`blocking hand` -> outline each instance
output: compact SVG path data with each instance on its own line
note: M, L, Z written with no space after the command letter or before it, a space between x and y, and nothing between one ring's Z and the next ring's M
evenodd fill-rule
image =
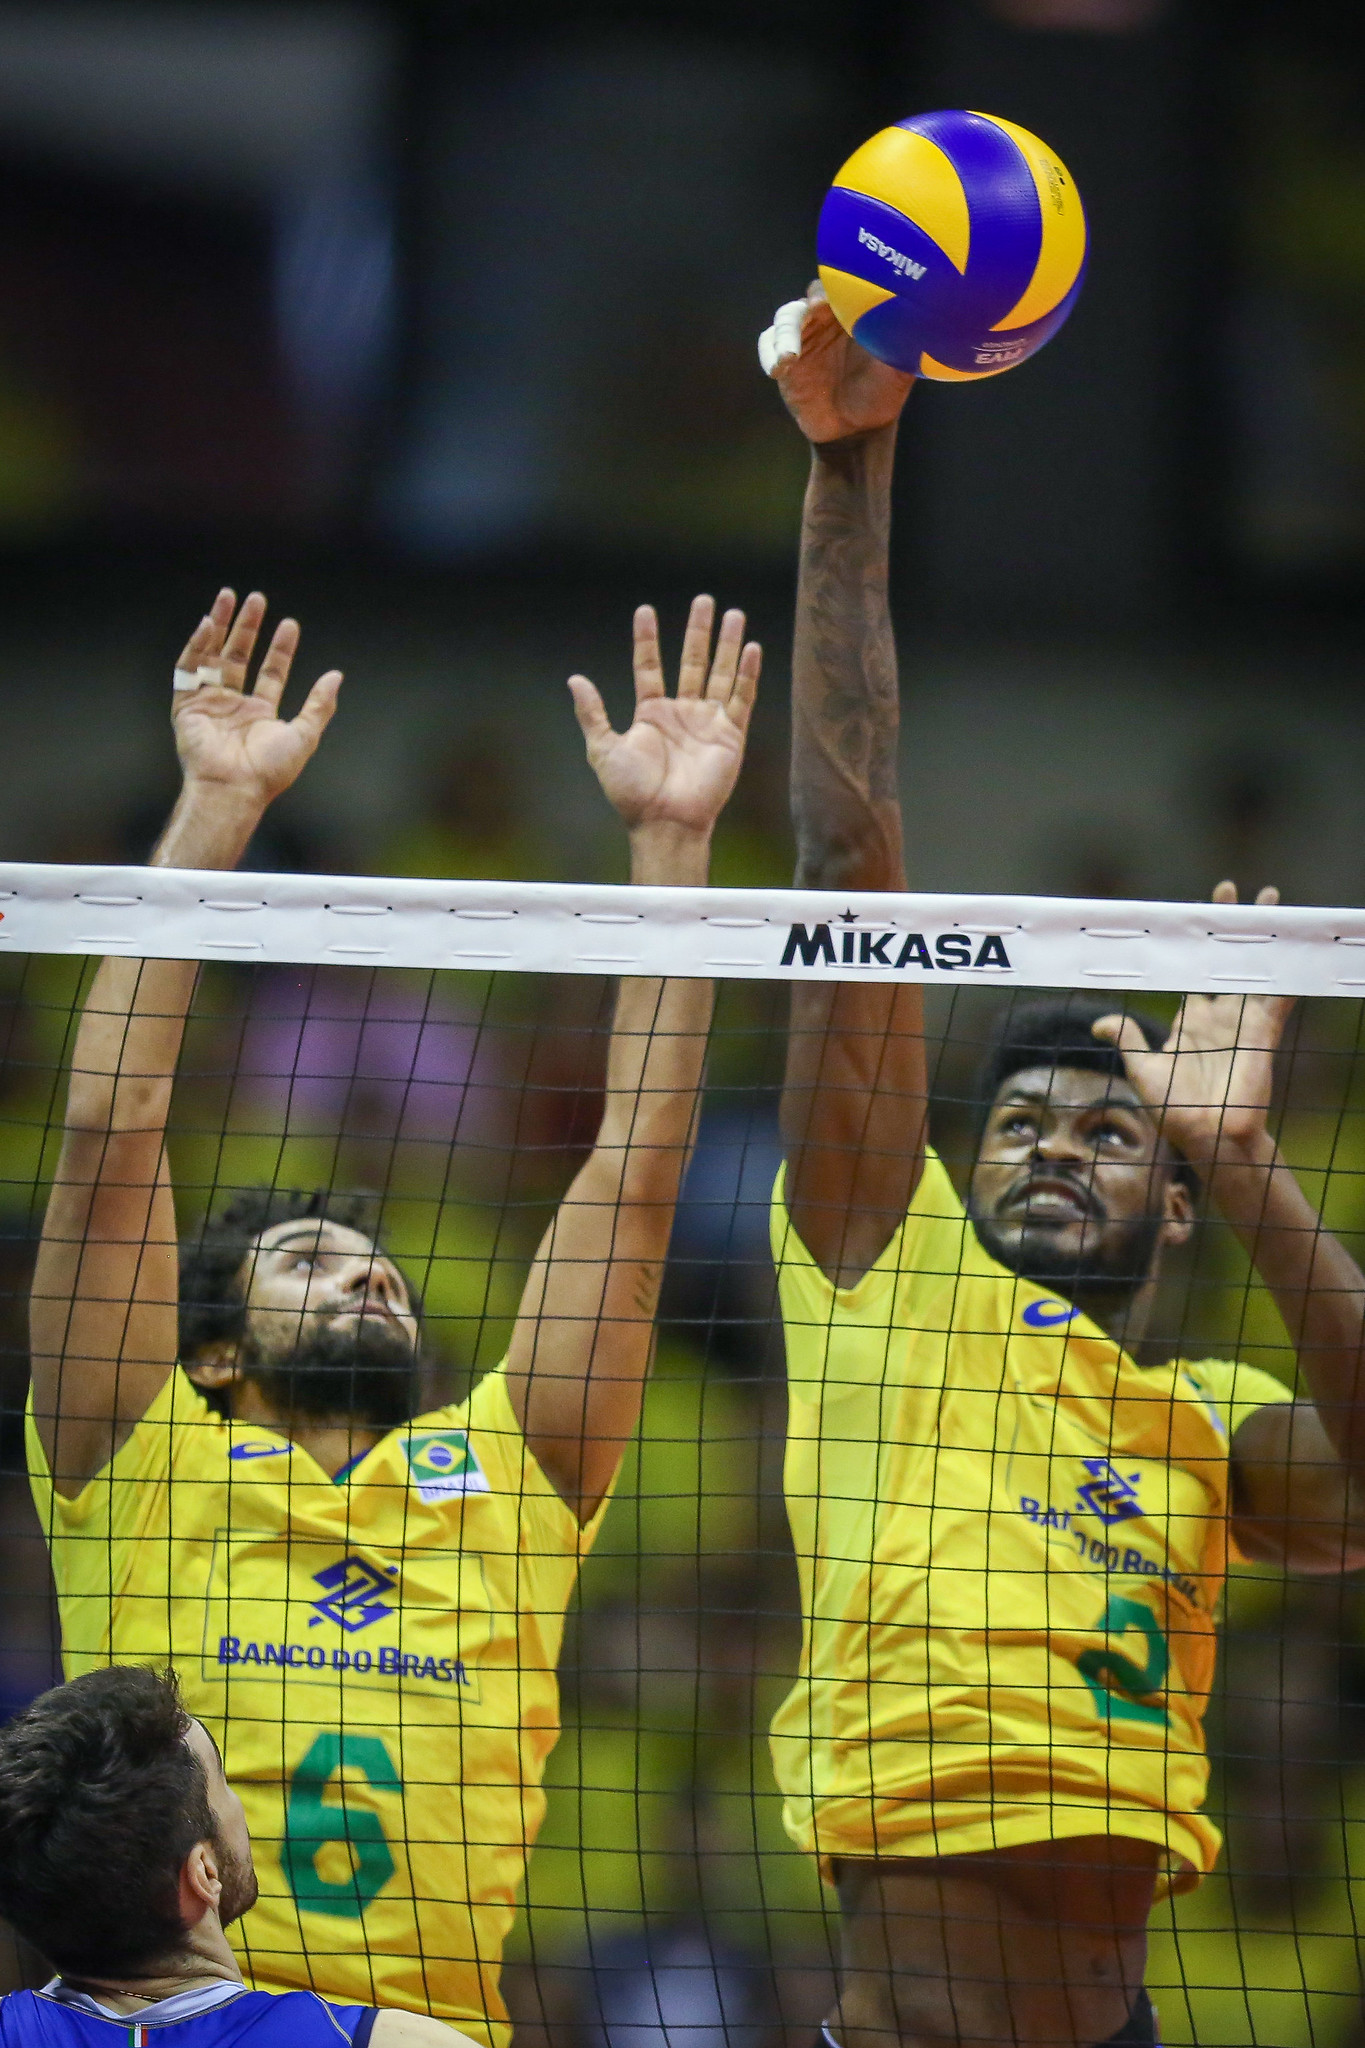
M776 382L789 411L809 441L818 444L885 427L898 419L915 379L880 362L843 331L831 310L823 286L816 280L804 299L781 306L772 325L759 340L761 366Z
M293 720L280 719L279 710L299 641L298 622L285 618L276 628L251 690L247 689L249 667L267 607L260 593L249 594L234 618L235 594L224 588L183 649L177 661L172 718L180 761L187 786L212 787L262 808L294 783L311 757L335 711L342 675L329 670L315 682Z
M588 759L610 801L629 829L661 824L708 835L732 791L740 768L761 665L761 649L756 642L744 642L745 615L736 609L725 613L712 660L710 654L715 608L712 598L702 595L692 601L675 696L668 697L654 608L642 605L634 615L635 713L626 732L614 732L597 689L584 675L569 678L575 713L586 741Z
M1186 995L1164 1046L1154 1053L1134 1020L1113 1015L1096 1021L1093 1034L1121 1050L1129 1079L1176 1150L1205 1174L1224 1162L1245 1159L1265 1133L1272 1094L1274 1056L1293 1006L1293 998L1246 994ZM1215 903L1236 903L1236 885L1224 881L1213 893ZM1270 907L1279 902L1278 890L1267 886L1256 897L1257 904Z

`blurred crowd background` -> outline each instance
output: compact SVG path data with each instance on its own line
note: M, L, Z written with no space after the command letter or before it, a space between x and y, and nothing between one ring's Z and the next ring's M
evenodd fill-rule
M1365 747L1365 68L1351 10L1328 0L861 0L590 0L584 6L32 0L0 9L0 731L0 859L142 860L175 788L166 712L172 658L220 582L259 587L304 623L303 667L345 667L344 707L318 761L252 847L256 867L541 880L621 877L624 850L582 763L563 678L581 668L625 711L631 607L654 599L674 640L694 589L747 606L769 662L750 760L716 852L718 883L787 881L785 684L804 451L756 364L754 337L808 278L820 194L847 152L885 121L941 104L985 107L1040 132L1076 175L1092 224L1091 274L1068 328L1033 364L988 384L920 389L904 427L893 570L907 725L903 757L911 878L922 887L1197 898L1224 872L1300 901L1360 903L1365 886L1359 783ZM521 2048L806 2048L831 1992L829 1932L819 1883L782 1836L763 1730L793 1668L799 1627L779 1485L784 1408L765 1242L782 991L723 991L702 1141L674 1239L660 1361L639 1445L586 1576L565 1662L566 1729L508 1974ZM608 991L592 983L216 970L203 981L176 1110L176 1173L188 1225L221 1187L277 1178L379 1190L389 1238L428 1286L434 1402L498 1357L532 1243L593 1131ZM1365 1613L1355 1581L1315 1585L1238 1575L1212 1735L1231 1847L1217 1878L1158 1917L1151 1982L1170 2042L1362 2048L1357 1918L1365 1869ZM55 1671L50 1586L22 1469L25 1294L79 976L76 962L0 959L0 1711L29 1698ZM1285 1142L1335 1225L1365 1246L1365 1085L1357 1004L1309 1005L1285 1066ZM1214 1224L1169 1286L1170 1342L1292 1370L1283 1330ZM970 1066L989 1008L940 1002L937 1134L956 1171L966 1158Z

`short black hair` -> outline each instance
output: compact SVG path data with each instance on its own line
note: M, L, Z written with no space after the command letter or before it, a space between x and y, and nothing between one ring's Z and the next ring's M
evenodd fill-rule
M264 1231L281 1222L318 1219L363 1232L380 1251L376 1198L365 1194L336 1193L328 1189L286 1190L262 1186L237 1192L216 1216L207 1220L198 1238L179 1248L179 1344L181 1360L188 1362L214 1341L238 1342L244 1333L246 1316L246 1269L250 1255ZM420 1328L424 1306L418 1291L404 1274L413 1311Z
M1140 1028L1151 1050L1159 1050L1169 1037L1169 1028L1147 1013L1125 1008L1121 999L1107 1001L1087 994L1077 993L1010 1005L993 1032L977 1075L974 1093L978 1146L990 1110L1009 1078L1031 1067L1073 1068L1126 1079L1126 1065L1118 1048L1093 1036L1093 1023L1120 1011ZM1201 1183L1195 1169L1177 1153L1175 1177L1197 1197Z
M216 1835L203 1768L185 1741L192 1720L181 1701L174 1675L134 1666L114 1666L85 1674L42 1695L0 1730L0 1909L27 1942L63 1974L96 1975L127 1971L178 1950L185 1935L178 1905L179 1874L194 1845Z

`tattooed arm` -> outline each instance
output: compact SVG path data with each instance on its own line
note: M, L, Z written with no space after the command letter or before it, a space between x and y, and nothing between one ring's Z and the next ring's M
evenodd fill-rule
M774 372L786 403L812 443L812 470L805 500L794 647L792 793L798 885L865 893L905 888L897 772L898 679L887 593L892 478L898 417L912 380L881 365L842 333L816 285L809 295L797 353L778 360ZM919 987L795 983L781 1121L788 1162L787 1200L796 1230L820 1266L840 1286L852 1286L880 1255L904 1214L924 1166L927 1086Z

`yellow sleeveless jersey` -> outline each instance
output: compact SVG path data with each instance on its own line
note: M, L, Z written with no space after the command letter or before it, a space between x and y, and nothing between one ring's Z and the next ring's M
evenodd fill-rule
M876 1264L853 1289L834 1290L795 1234L777 1180L772 1221L791 1385L785 1487L801 1582L804 1642L799 1678L771 1724L772 1754L789 1834L828 1867L836 1857L945 1855L1097 1833L1136 1837L1161 1845L1177 1889L1213 1868L1221 1837L1201 1811L1208 1779L1202 1721L1215 1661L1215 1612L1226 1568L1230 1437L1249 1412L1291 1397L1268 1373L1213 1361L1144 1370L1075 1307L1007 1271L982 1248L942 1165L931 1153L907 1217Z
M29 1455L35 1501L50 1542L68 1677L112 1661L175 1664L188 1709L213 1732L247 1812L261 1901L231 1934L250 1982L263 1989L312 1988L333 2000L428 2010L496 2048L510 2035L498 1989L499 1961L529 1849L543 1816L542 1770L559 1733L557 1670L566 1606L601 1516L582 1529L528 1451L499 1370L484 1378L466 1404L437 1411L389 1434L336 1484L302 1448L267 1430L223 1421L178 1369L108 1467L73 1500L54 1493L30 1414Z

